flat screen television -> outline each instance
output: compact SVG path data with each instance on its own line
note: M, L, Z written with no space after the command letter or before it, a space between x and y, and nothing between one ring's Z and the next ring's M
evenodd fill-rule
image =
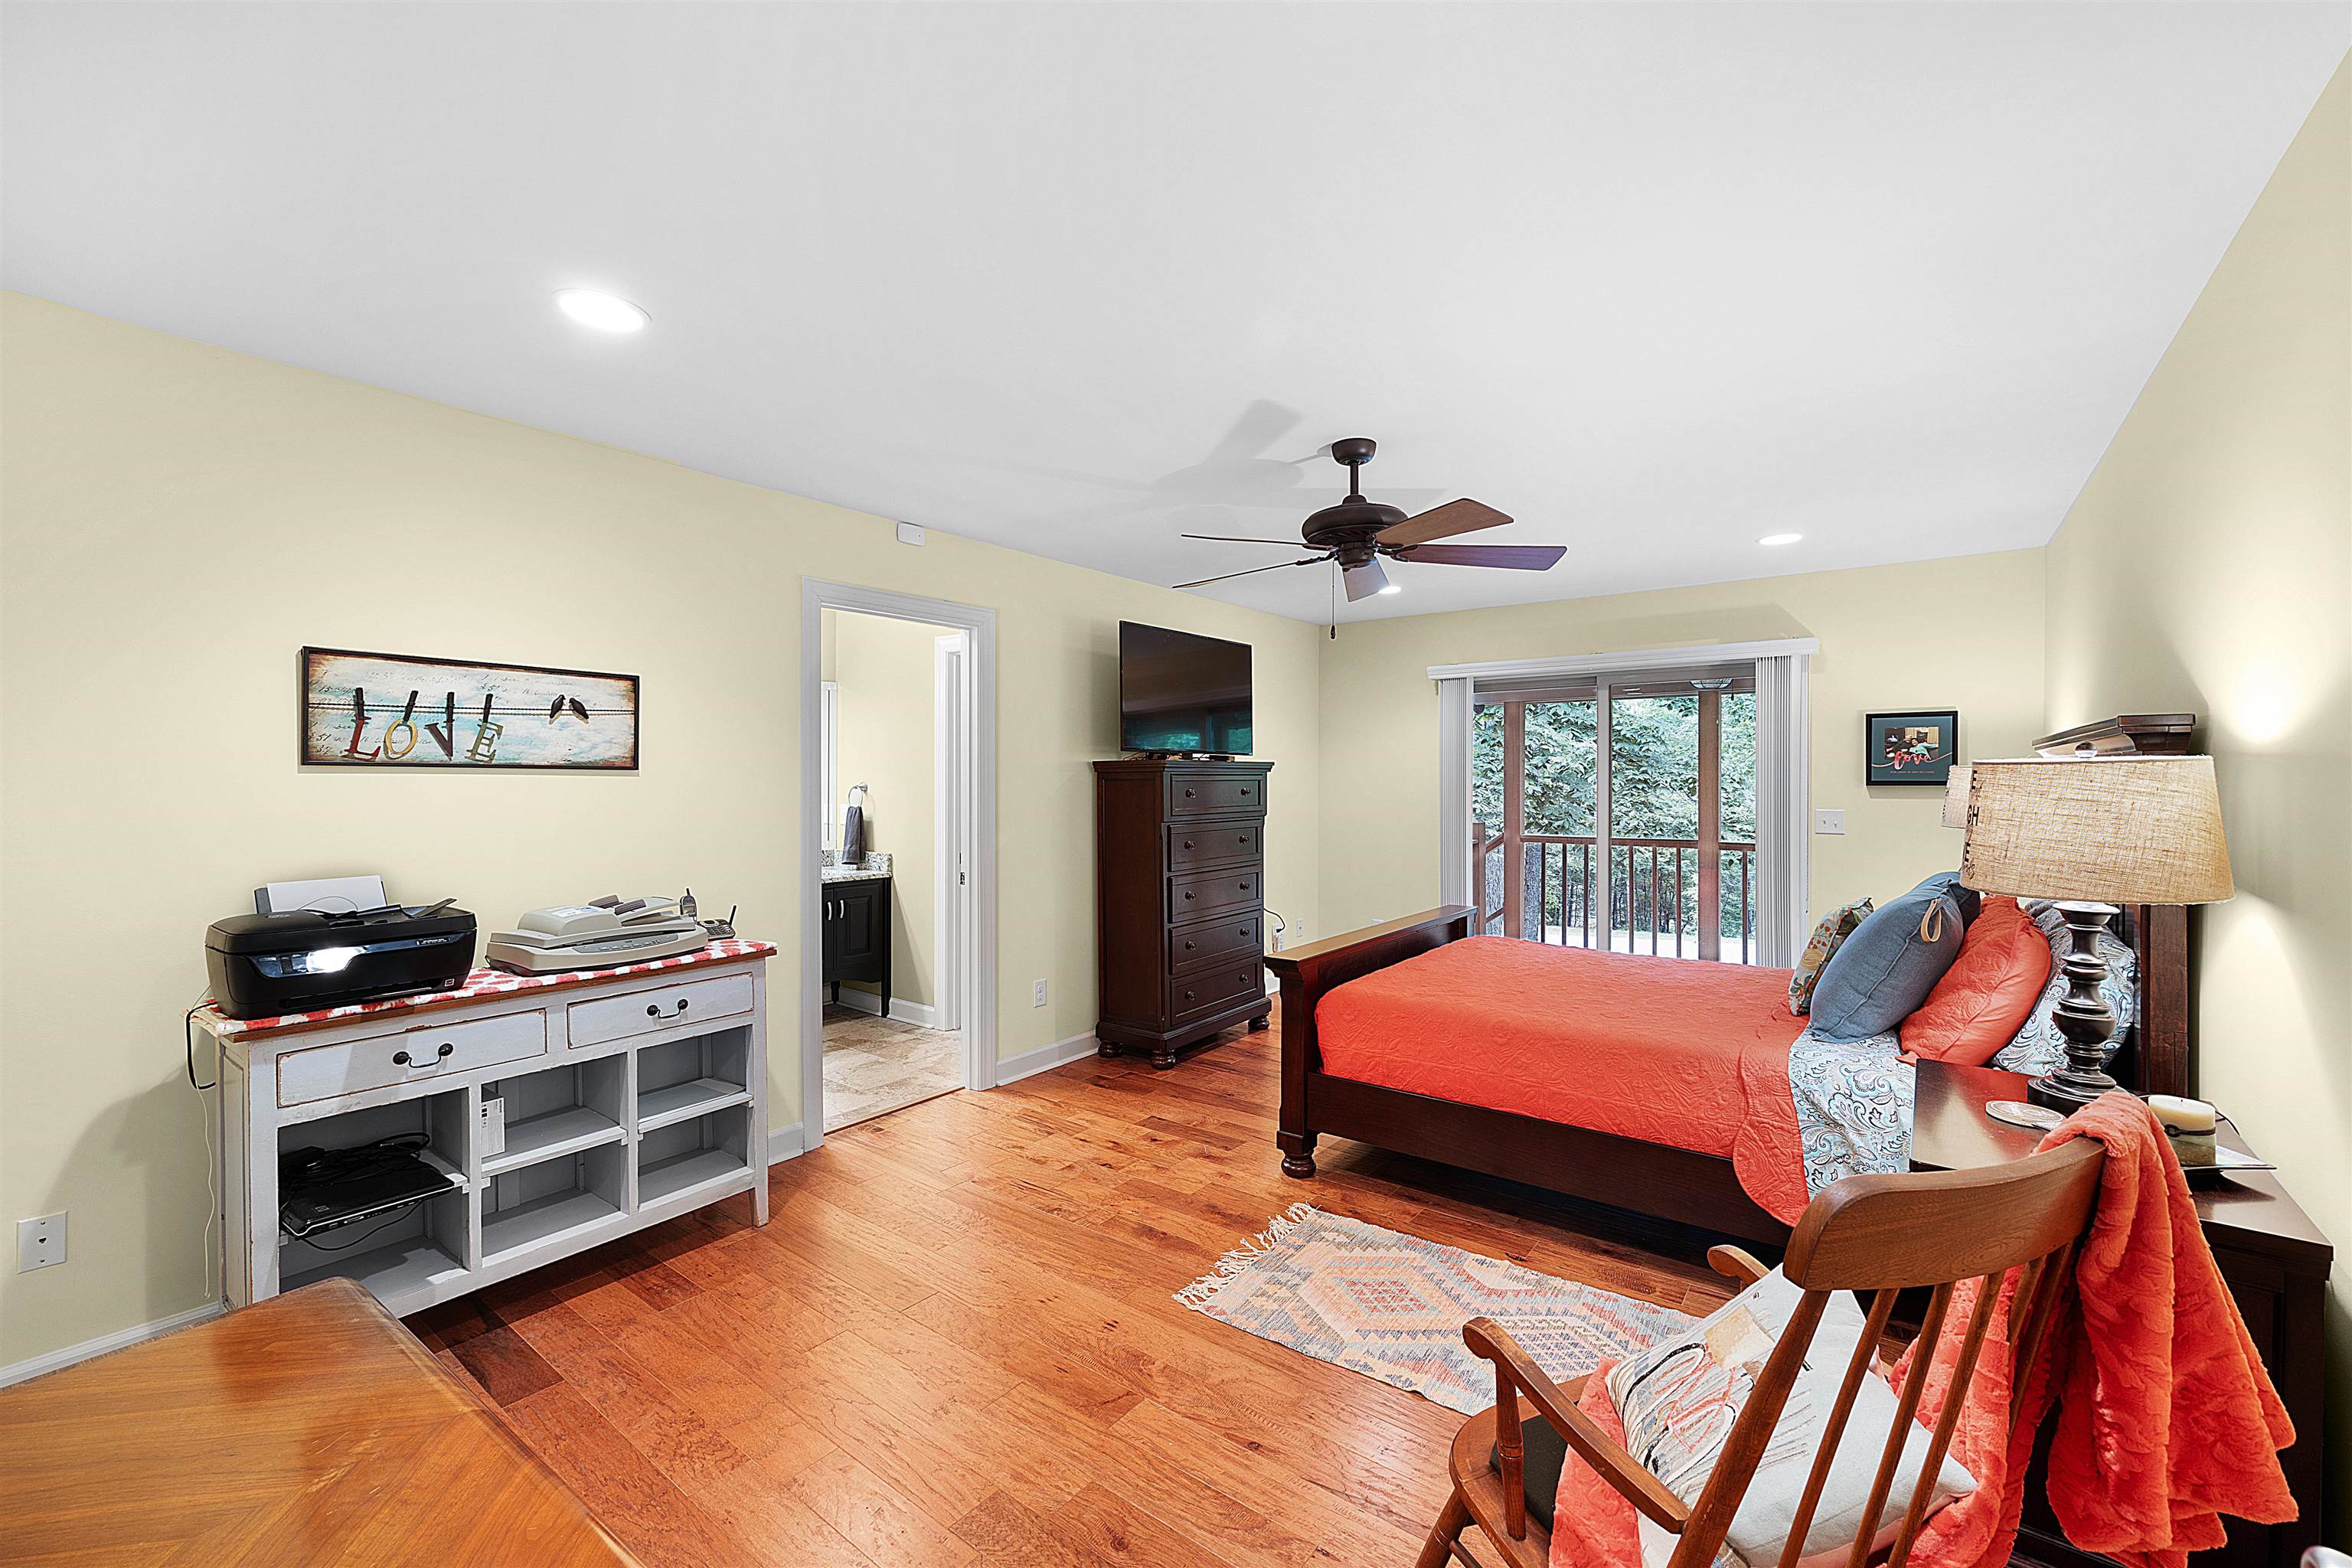
M1252 751L1252 650L1249 645L1123 621L1120 625L1120 746L1125 751L1244 755Z

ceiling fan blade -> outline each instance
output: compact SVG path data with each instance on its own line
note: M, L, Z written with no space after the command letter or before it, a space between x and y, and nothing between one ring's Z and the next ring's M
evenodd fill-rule
M1362 564L1344 570L1343 578L1347 596L1351 603L1388 591L1391 585L1377 557Z
M1542 571L1556 565L1568 552L1565 546L1447 544L1431 544L1403 548L1393 552L1396 559L1419 563Z
M1392 545L1411 545L1510 523L1511 517L1484 504L1466 498L1447 503L1391 525L1375 537L1378 543Z
M1294 549L1302 548L1301 541L1296 539L1283 540L1242 536L1206 535L1192 533L1181 533L1181 538L1207 541L1274 544Z
M1292 561L1173 585L1177 589L1195 588L1239 577L1286 567L1314 564L1331 558L1326 555Z

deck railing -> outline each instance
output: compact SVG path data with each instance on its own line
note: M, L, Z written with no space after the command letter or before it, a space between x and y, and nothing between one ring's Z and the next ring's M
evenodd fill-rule
M1718 842L1715 910L1701 896L1708 879L1701 876L1703 846L1696 839L1613 838L1609 843L1606 889L1596 889L1594 858L1600 843L1593 836L1531 834L1520 835L1522 907L1517 922L1510 920L1506 837L1479 827L1477 863L1483 871L1480 929L1561 944L1696 957L1730 957L1735 942L1739 963L1754 962L1754 843Z

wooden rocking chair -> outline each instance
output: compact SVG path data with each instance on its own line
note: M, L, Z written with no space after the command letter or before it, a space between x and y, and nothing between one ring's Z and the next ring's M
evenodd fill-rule
M1642 1514L1678 1538L1669 1568L1708 1568L1717 1554L1780 1415L1832 1291L1870 1292L1866 1324L1840 1384L1778 1568L1793 1568L1811 1525L1831 1464L1901 1290L1931 1286L1920 1337L1931 1345L1943 1328L1956 1282L1974 1277L1983 1281L1919 1478L1885 1560L1887 1568L1902 1568L1927 1513L1934 1483L1978 1362L2001 1277L2022 1268L2011 1311L2021 1367L2037 1354L2070 1275L2073 1253L2090 1220L2102 1173L2104 1145L2080 1139L2011 1164L1972 1171L1850 1177L1821 1192L1803 1214L1785 1254L1783 1277L1804 1291L1695 1501L1686 1505L1576 1407L1587 1379L1557 1385L1491 1319L1473 1320L1463 1331L1471 1351L1496 1364L1497 1404L1466 1421L1451 1447L1452 1493L1418 1560L1417 1568L1444 1568L1450 1559L1484 1568L1459 1538L1475 1521L1512 1568L1546 1568L1550 1553L1549 1516L1564 1449L1581 1457ZM1896 1409L1849 1563L1854 1568L1872 1563L1875 1535L1933 1358L1921 1353L1896 1392ZM1769 1271L1739 1247L1716 1247L1708 1261L1744 1288ZM2009 1419L2018 1420L2020 1398L2012 1396ZM1528 1463L1532 1435L1538 1463Z

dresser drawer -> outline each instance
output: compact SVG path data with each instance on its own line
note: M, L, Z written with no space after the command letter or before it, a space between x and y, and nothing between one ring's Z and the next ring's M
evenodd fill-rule
M1167 934L1167 969L1172 973L1189 972L1205 964L1227 962L1236 957L1263 952L1263 915L1255 911L1171 929Z
M545 1013L534 1010L438 1026L420 1026L397 1033L289 1052L278 1060L278 1104L292 1106L543 1055L548 1049Z
M572 1047L588 1047L669 1028L681 1024L715 1020L751 1013L753 1002L753 983L750 974L739 973L572 1004L567 1009L567 1038Z
M1262 876L1256 868L1192 873L1171 878L1168 883L1168 919L1171 923L1190 921L1225 909L1253 909L1263 903Z
M1169 773L1166 782L1166 810L1171 817L1244 814L1263 815L1265 807L1265 775L1257 773L1215 773L1187 772Z
M1206 968L1197 973L1171 980L1169 987L1169 1015L1171 1026L1179 1026L1192 1018L1226 1008L1238 1002L1265 994L1262 971L1257 958L1254 955L1226 966Z
M1191 867L1243 861L1256 862L1262 850L1262 826L1257 823L1177 824L1166 827L1168 865L1171 871L1181 871Z

